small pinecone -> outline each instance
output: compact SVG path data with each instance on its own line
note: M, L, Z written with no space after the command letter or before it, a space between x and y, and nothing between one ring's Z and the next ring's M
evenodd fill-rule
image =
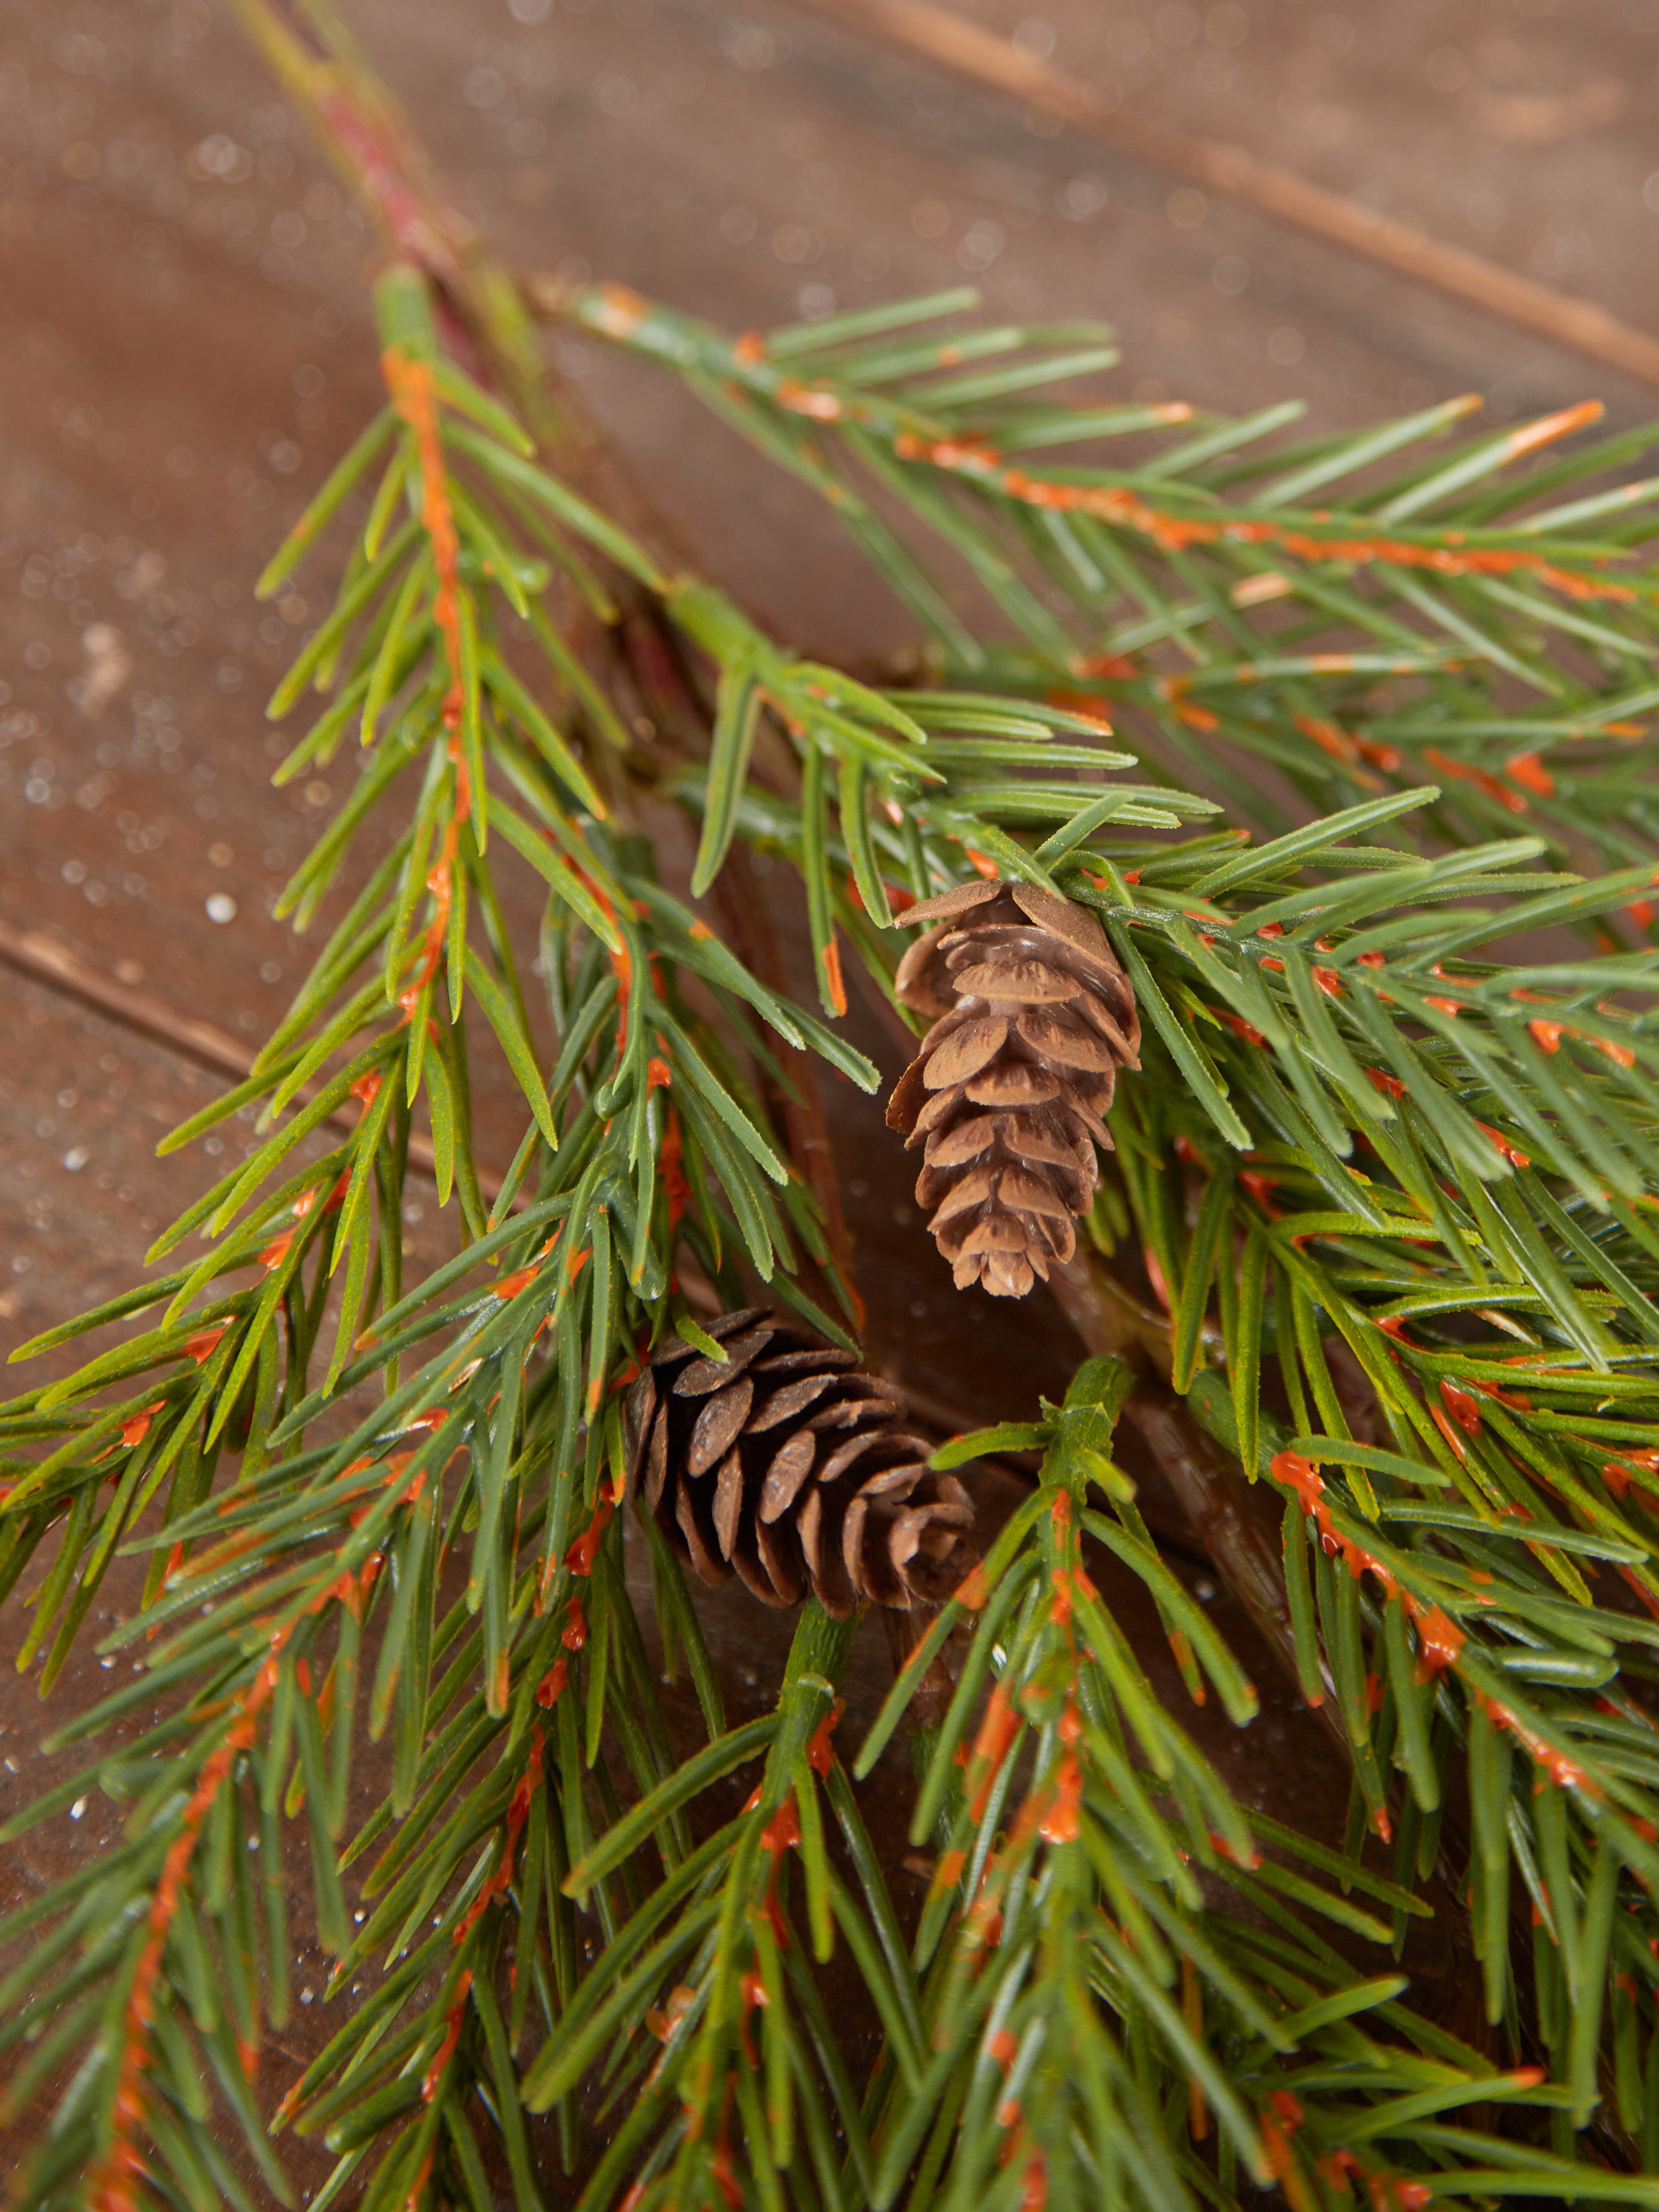
M960 1481L927 1468L930 1444L902 1427L902 1401L887 1386L859 1370L854 1355L830 1346L801 1325L757 1308L725 1316L707 1330L728 1354L724 1364L671 1339L635 1383L627 1404L629 1486L702 1580L714 1585L734 1571L755 1595L773 1607L791 1607L811 1591L834 1617L845 1617L861 1601L902 1609L941 1603L973 1564L972 1505Z
M1024 881L966 883L906 912L904 921L935 924L906 951L895 986L903 1004L937 1018L889 1102L887 1123L926 1149L915 1193L919 1206L935 1209L930 1227L961 1289L979 1282L993 1295L1024 1297L1054 1261L1069 1260L1076 1244L1071 1218L1088 1212L1099 1176L1095 1146L1112 1147L1103 1118L1111 1103L1118 1066L1139 1067L1139 1024L1132 988L1095 917L1085 909Z

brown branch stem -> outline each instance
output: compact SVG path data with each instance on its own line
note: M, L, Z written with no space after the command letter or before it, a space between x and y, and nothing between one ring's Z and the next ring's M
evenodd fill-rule
M1168 1326L1140 1308L1097 1254L1080 1247L1071 1261L1053 1268L1049 1282L1059 1302L1089 1352L1127 1356L1142 1376L1124 1407L1123 1419L1183 1512L1192 1533L1249 1614L1267 1649L1291 1682L1297 1684L1294 1638L1284 1578L1279 1539L1238 1464L1200 1428L1167 1381ZM1334 1683L1327 1675L1327 1698L1315 1711L1346 1759L1348 1745L1334 1706Z
M540 331L523 307L517 277L490 254L482 233L459 211L400 103L373 68L330 0L231 0L243 27L285 93L299 106L319 147L363 204L391 253L419 267L432 283L443 310L444 334L481 380L504 391L544 453L556 454L561 471L652 550L668 569L687 565L684 547L637 480L617 462L611 448L574 392L551 375L543 352ZM606 581L624 612L649 597L633 579L610 570Z
M771 1045L789 1080L787 1087L759 1070L763 1093L783 1131L789 1155L818 1207L833 1259L863 1321L852 1243L845 1218L828 1122L809 1054L774 1039ZM734 840L711 891L724 930L738 958L769 988L787 998L788 981L776 932L771 925L763 890L746 848ZM820 1273L808 1256L802 1255L802 1267Z

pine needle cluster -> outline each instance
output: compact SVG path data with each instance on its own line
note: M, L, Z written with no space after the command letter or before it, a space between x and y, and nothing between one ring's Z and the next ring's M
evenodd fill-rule
M1295 444L1288 405L1243 422L1075 395L1117 356L1095 326L983 326L959 293L736 337L624 289L510 277L453 227L390 100L322 8L314 40L250 0L242 10L282 77L380 198L389 259L375 291L386 398L270 563L262 590L333 547L339 592L270 704L310 711L277 781L353 754L357 783L282 896L299 928L318 916L368 823L397 825L247 1079L172 1134L172 1148L252 1108L261 1139L157 1240L144 1280L22 1350L100 1337L85 1364L0 1407L0 1594L32 1607L21 1661L51 1687L118 1555L149 1559L143 1607L107 1638L140 1671L52 1737L87 1763L5 1830L9 1838L95 1789L121 1808L114 1845L0 1921L8 2100L57 2100L15 2202L29 2208L247 2205L228 2130L283 2202L282 2133L306 2130L338 2155L323 2203L392 2208L1217 2208L1546 2199L1659 2204L1659 1015L1655 1006L1659 591L1640 554L1658 481L1623 475L1659 429L1586 440L1595 409L1470 434L1463 402ZM850 1356L860 1350L847 1258L787 1103L812 1060L873 1091L878 1071L839 1031L851 976L912 1033L927 1025L896 986L906 908L992 878L1082 910L1133 994L1139 1067L1119 1073L1070 1270L1145 1308L1142 1348L1085 1359L1062 1402L934 1453L937 1477L994 1449L1035 1454L1030 1494L943 1604L912 1613L909 1656L864 1741L836 1741L837 1685L854 1626L809 1599L771 1712L732 1726L674 1545L629 1508L629 1391L654 1353L730 1362L713 1317L764 1299ZM537 363L537 319L579 326L647 358L811 488L915 617L920 644L902 683L804 660L568 479ZM1127 1398L1163 1389L1282 1513L1281 1656L1330 1729L1341 1850L1243 1808L1150 1679L1088 1573L1104 1553L1146 1585L1190 1689L1247 1726L1258 1693L1152 1539L1113 1444ZM258 2050L289 2012L282 1840L298 1824L333 1983L368 1994L272 2114L253 2083ZM817 1004L797 1005L698 910L744 848L787 864L808 917ZM1452 1896L1467 1903L1486 2031L1470 2043L1415 2009L1401 1947ZM919 1914L890 1896L856 1785L903 1725L918 1753L912 1840L934 1867ZM524 1140L498 1183L474 1156L469 1055L496 1054L524 1091ZM459 1249L406 1284L401 1195L422 1126ZM664 883L638 801L647 792L696 823L690 889ZM841 1950L879 2022L872 2056L830 2014L821 1970ZM659 1697L663 1666L695 1686L707 1741L678 1758ZM528 868L547 892L538 944L513 941L498 884ZM348 1820L354 1759L386 1739L390 1784L366 1824ZM648 1560L653 1603L636 1606L623 1558Z

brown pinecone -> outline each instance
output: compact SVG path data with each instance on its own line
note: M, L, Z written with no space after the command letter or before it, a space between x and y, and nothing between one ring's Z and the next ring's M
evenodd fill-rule
M955 1476L928 1470L929 1444L902 1426L902 1401L892 1389L860 1370L854 1355L830 1346L799 1323L757 1309L726 1315L707 1330L728 1354L724 1364L669 1339L634 1385L627 1404L629 1486L704 1583L719 1583L734 1571L754 1594L773 1607L789 1607L811 1592L838 1619L865 1601L902 1610L942 1602L973 1564L971 1502Z
M906 951L895 986L903 1003L936 1019L889 1101L887 1123L926 1149L915 1199L934 1211L930 1227L961 1289L979 1281L993 1295L1023 1297L1054 1261L1069 1260L1076 1244L1071 1218L1088 1212L1099 1176L1095 1146L1112 1147L1103 1118L1111 1103L1118 1066L1139 1067L1139 1024L1132 988L1092 913L1026 882L981 881L962 884L906 912L903 921L935 924Z

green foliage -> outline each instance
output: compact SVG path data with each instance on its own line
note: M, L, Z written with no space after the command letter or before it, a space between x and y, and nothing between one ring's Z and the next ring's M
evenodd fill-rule
M1103 329L939 327L973 301L959 292L790 329L758 347L616 288L543 288L549 307L672 368L725 419L816 489L923 624L941 680L971 679L1024 700L1060 684L1131 734L1148 767L1207 785L1239 819L1282 832L1294 818L1284 802L1335 813L1374 791L1431 781L1441 787L1429 832L1455 845L1486 839L1524 814L1559 858L1650 867L1656 817L1636 720L1659 702L1653 593L1626 564L1648 535L1659 477L1607 484L1659 436L1650 427L1584 443L1540 469L1518 465L1597 418L1595 403L1510 432L1478 432L1449 454L1434 447L1477 403L1457 399L1361 434L1331 434L1288 450L1273 436L1299 410L1279 406L1240 422L1195 417L1185 406L1101 405L1051 398L1051 384L1111 356ZM988 639L940 580L940 562L971 576L1000 618ZM907 543L870 504L878 485L915 526ZM1054 465L1033 455L1121 440L1133 445ZM1178 422L1188 434L1149 453L1145 434Z
M264 590L327 544L343 562L337 599L272 702L322 696L279 781L359 742L359 783L283 895L301 929L335 901L360 830L404 813L247 1079L167 1141L252 1117L256 1143L156 1243L169 1268L23 1350L113 1329L107 1350L0 1408L0 1595L40 1563L21 1662L51 1686L118 1554L149 1559L143 1609L105 1640L138 1671L51 1740L88 1762L5 1831L12 1838L95 1787L124 1808L119 1842L0 1921L21 1961L0 1988L12 2106L69 2076L19 2204L244 2202L221 2142L228 2115L283 2198L251 2059L289 2009L281 1839L304 1834L332 1987L368 1992L276 2113L338 2154L325 2200L403 2205L1231 2208L1276 2185L1297 2212L1359 2187L1401 2212L1442 2196L1659 2203L1659 1772L1653 1691L1659 1678L1659 1042L1648 898L1658 859L1636 718L1656 705L1653 576L1633 559L1652 483L1602 488L1651 433L1526 466L1585 416L1444 447L1462 404L1286 449L1284 409L1236 424L1063 393L1115 356L1095 330L963 327L960 294L737 341L617 289L533 288L540 304L654 357L824 496L926 631L923 679L898 685L801 659L562 480L513 406L442 350L428 272L399 258L377 291L389 398L270 565ZM842 1040L843 951L890 996L901 909L978 869L1043 884L1097 912L1134 984L1144 1025L1080 1274L1141 1305L1155 1367L1090 1358L1060 1406L941 1448L936 1464L1040 1453L1031 1492L919 1641L848 1772L833 1739L849 1630L808 1606L772 1713L732 1727L677 1559L623 1499L626 1383L669 1334L724 1357L702 1324L757 1282L842 1343L859 1309L781 1102L816 1060L872 1090L877 1072ZM1157 1691L1088 1572L1108 1558L1145 1585L1188 1691L1248 1727L1258 1692L1150 1534L1113 1443L1127 1396L1156 1388L1283 1505L1279 1657L1331 1731L1351 1814L1340 1851L1241 1807ZM824 1017L786 999L660 878L635 800L668 791L696 823L695 901L746 843L799 876ZM927 1897L909 1921L889 1892L856 1790L950 1652L955 1686L915 1739ZM1466 1898L1486 2033L1477 2049L1412 2008L1406 1937ZM474 1157L470 1066L495 1051L525 1093L524 1141L499 1184ZM406 1288L401 1204L422 1124L457 1252ZM693 1682L708 1741L678 1759L659 1695L661 1663ZM546 886L533 968L503 920L502 869ZM365 1736L390 1747L385 1802L349 1830L351 1768ZM819 1969L841 1950L869 2003L868 2037L830 2014ZM648 1561L655 1602L642 1618L623 1571L629 1546Z

